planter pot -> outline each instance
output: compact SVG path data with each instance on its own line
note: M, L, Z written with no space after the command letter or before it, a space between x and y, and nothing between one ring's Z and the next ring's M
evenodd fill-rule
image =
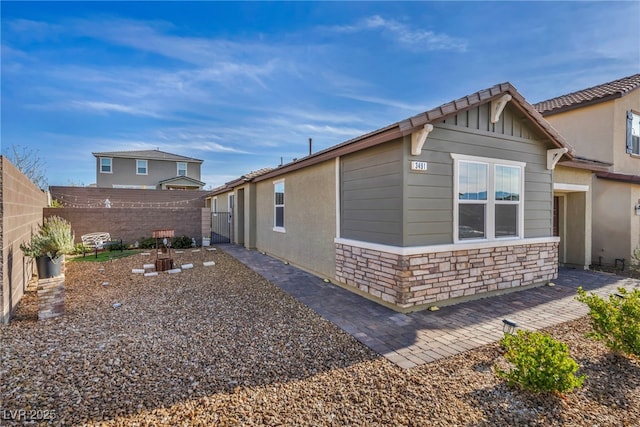
M210 238L203 238L202 241L202 246L205 247L211 246L210 245Z
M61 275L62 267L64 260L64 255L58 257L53 259L45 255L36 258L36 265L38 273L38 278L41 279L52 278Z

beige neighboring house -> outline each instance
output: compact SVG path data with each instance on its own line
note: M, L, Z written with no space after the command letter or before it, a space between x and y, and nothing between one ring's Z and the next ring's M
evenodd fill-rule
M561 162L555 170L554 185L560 232L566 237L566 242L577 247L582 236L592 264L616 264L620 267L633 261L634 251L640 247L640 73L631 76L540 102L533 105L565 138L577 150L573 162ZM580 264L574 247L572 251L565 251L565 258L573 257L569 263ZM591 205L591 211L584 217L582 210L583 198L586 206ZM585 229L582 224L583 219L591 226Z
M230 225L230 242L265 252L399 311L412 311L547 283L557 276L559 238L553 234L553 174L558 160L573 160L573 151L560 134L508 83L504 82L271 170L264 170L243 176L211 192L208 204L213 211L212 224Z
M205 184L201 180L201 167L203 160L183 156L156 150L135 151L92 152L96 160L96 187L101 188L157 189L201 190Z

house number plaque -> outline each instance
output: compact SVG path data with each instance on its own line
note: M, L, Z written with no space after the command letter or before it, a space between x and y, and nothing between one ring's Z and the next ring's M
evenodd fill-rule
M413 171L427 171L428 167L428 163L424 161L411 161L411 164L410 169Z

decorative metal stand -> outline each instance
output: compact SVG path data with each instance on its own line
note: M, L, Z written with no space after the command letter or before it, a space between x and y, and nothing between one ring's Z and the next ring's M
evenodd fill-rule
M173 269L174 264L171 255L171 241L170 239L174 237L174 230L154 230L152 233L152 237L156 239L156 258L155 265L156 271L165 271Z

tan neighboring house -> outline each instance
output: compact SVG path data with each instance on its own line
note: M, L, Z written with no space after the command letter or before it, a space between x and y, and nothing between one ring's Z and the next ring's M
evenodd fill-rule
M573 223L577 200L586 197L591 197L590 229L585 232L590 260L593 264L616 264L620 267L633 261L633 253L640 245L640 73L631 76L540 102L533 105L567 140L576 149L576 156L573 162L561 163L556 170L556 174L562 170L562 178L570 184L563 189L570 192L559 193L556 187L556 196L564 196L565 206L558 209L565 213L564 230L568 241L580 240L582 227ZM574 166L579 163L593 169L593 173L586 174ZM592 194L588 195L587 186Z
M208 202L214 212L231 212L231 241L284 260L399 311L412 311L547 283L557 276L559 238L553 234L553 173L558 160L573 159L572 149L558 132L507 82L467 96L271 170L263 170L230 182L212 192Z
M96 186L100 188L160 189L201 190L205 184L201 180L201 167L203 160L183 156L156 150L97 152L92 153L96 159Z

